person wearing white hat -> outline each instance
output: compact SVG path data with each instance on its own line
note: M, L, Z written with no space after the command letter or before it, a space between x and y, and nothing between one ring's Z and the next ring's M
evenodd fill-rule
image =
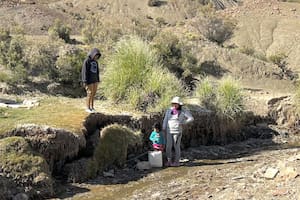
M163 123L163 130L166 136L165 135L166 141L166 149L167 161L166 166L179 166L179 162L181 154L180 144L181 144L182 133L183 129L183 125L187 124L193 121L194 119L190 112L187 110L182 108L183 104L184 105L180 98L180 97L175 96L171 101L171 108L170 108L166 110L164 118ZM175 151L174 157L175 157L173 162L172 160L173 154L172 150L173 146Z

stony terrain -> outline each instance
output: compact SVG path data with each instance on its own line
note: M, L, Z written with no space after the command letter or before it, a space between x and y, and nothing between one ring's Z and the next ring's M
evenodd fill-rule
M216 199L220 200L225 199L299 199L300 195L299 186L300 186L299 177L300 170L299 161L300 158L298 145L287 145L287 142L291 142L290 138L285 136L278 136L271 140L251 139L244 142L236 143L221 147L219 146L202 146L184 151L181 166L177 168L172 168L154 169L142 171L131 168L126 168L122 170L112 170L95 179L83 184L73 184L63 189L63 193L59 198L76 199L155 199Z

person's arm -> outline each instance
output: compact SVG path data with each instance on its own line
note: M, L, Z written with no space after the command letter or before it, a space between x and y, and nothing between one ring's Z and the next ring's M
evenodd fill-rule
M186 119L184 122L184 124L187 124L192 122L193 120L194 122L194 118L188 110L184 110L184 115Z
M152 132L149 138L153 143L156 139L156 133L154 132Z
M85 60L84 61L81 72L82 78L82 83L85 84L87 83L87 68L86 70L87 66L87 59Z
M98 61L97 64L97 74L98 82L100 82L100 75L98 74L100 74L99 70L100 72L100 66Z
M163 136L165 140L166 143L167 137L167 131L168 117L170 110L171 109L167 109L165 113L165 116L164 117L162 126Z
M166 110L165 115L163 120L162 129L164 131L166 131L167 127L168 120L169 110L170 109Z

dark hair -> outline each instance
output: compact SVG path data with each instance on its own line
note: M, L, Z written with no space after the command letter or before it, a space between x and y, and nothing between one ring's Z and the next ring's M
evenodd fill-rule
M153 128L157 129L160 133L161 129L161 124L158 122L157 122L153 124Z

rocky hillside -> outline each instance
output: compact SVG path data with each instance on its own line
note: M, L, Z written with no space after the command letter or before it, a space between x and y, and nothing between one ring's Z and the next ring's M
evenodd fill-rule
M244 48L246 47L253 50L255 54L268 58L272 56L278 56L281 54L286 56L285 62L289 69L298 74L300 61L299 52L300 47L298 42L300 38L299 30L300 26L299 17L300 19L300 4L298 3L281 2L276 0L267 1L261 0L257 0L253 1L245 1L244 5L225 10L224 13L233 17L238 21L238 26L232 39L231 42L240 48Z
M296 3L283 2L275 0L245 0L241 1L225 0L213 0L193 1L189 0L151 1L121 0L108 2L103 0L80 0L76 1L66 0L60 1L54 0L50 1L32 0L4 0L0 5L0 27L22 27L27 35L33 35L48 34L48 29L57 17L70 26L73 34L80 35L83 25L90 16L98 16L105 27L111 27L112 31L131 30L138 26L152 29L155 24L159 27L159 31L169 30L192 43L194 53L198 59L202 68L214 68L210 71L217 71L217 73L230 74L234 76L253 78L259 79L263 78L296 80L299 71L298 67L300 60L298 56L300 48L298 44L300 25L299 21L300 13L300 4ZM201 29L205 29L208 27L197 27L197 23L202 19L198 17L199 10L209 2L218 10L217 15L228 18L236 24L231 39L226 41L221 47L213 42L208 42L202 35ZM115 34L114 31L107 34Z

